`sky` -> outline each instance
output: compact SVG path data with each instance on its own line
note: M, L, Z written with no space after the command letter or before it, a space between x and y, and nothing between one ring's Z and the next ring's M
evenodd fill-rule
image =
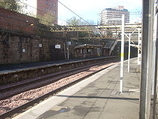
M124 6L125 9L128 9L129 12L131 12L130 18L130 22L132 23L136 21L138 21L138 17L142 17L141 16L140 12L142 11L142 0L58 0L62 3L77 14L85 20L91 23L96 24L100 23L100 14L103 9L108 8L113 8L119 6ZM70 19L74 17L76 17L78 19L80 18L78 17L62 5L59 2L58 4L58 17L59 19L58 24L63 25L65 25L65 22Z

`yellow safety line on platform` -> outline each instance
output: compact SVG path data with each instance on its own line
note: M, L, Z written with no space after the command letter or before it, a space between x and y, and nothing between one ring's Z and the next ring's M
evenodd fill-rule
M122 53L121 52L120 57L124 57L124 53Z

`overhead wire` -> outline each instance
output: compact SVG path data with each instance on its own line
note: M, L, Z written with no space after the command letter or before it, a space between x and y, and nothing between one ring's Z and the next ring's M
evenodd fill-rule
M91 29L95 29L97 28L92 28L91 24L86 20L84 19L79 15L72 10L64 4L58 0L58 4L59 3L62 5L74 14L81 19L86 23L89 25L90 25ZM89 35L90 37L90 33L89 31ZM96 34L94 32L91 33ZM87 30L89 29L87 28L86 28Z
M90 25L90 23L84 19L79 15L72 10L64 4L58 0L58 2L70 11L81 19L85 22Z
M86 23L89 25L91 25L89 22L84 19L79 15L72 10L68 7L58 0L58 4L59 3L69 10L70 11L81 19ZM48 13L38 8L32 6L28 4L26 5L34 9L36 9L41 12L46 13ZM57 16L58 19L62 21L67 22L61 19ZM27 4L21 1L19 1L20 3L25 4Z
M5 23L7 23L7 19L6 21L2 19L4 18L12 20L20 21L18 22L20 23L14 22L10 24L9 22L10 26L12 25L13 26L17 26L17 28L13 29L14 28L10 27L11 29L9 30L14 29L12 30L17 30L21 27L26 27L27 24L25 23L27 22L29 27L29 25L32 26L29 24L32 24L30 20L29 22L28 20L23 18L23 19L19 17L15 17L3 14L0 14L1 18L0 20ZM36 9L41 12L46 13L48 13L40 9L38 9L32 6L21 1L18 1L24 5L28 5L30 7L34 9ZM41 30L45 30L41 27L37 29ZM32 17L32 16L27 14L27 15ZM8 26L4 27L7 28L7 27ZM47 22L46 20L45 22Z
M90 25L90 23L84 19L79 15L65 5L59 1L57 1L61 4L73 13L81 19L86 23ZM18 1L21 3L30 7L34 9L36 9L41 12L46 13L48 13L38 8L32 6L21 1ZM15 20L22 21L22 19L20 18L16 18L17 19ZM7 18L11 19L15 19L15 18L9 17ZM4 15L3 17L5 17ZM14 24L13 22L12 24ZM59 17L58 18L59 20ZM25 23L25 20L24 21ZM44 20L43 19L43 21L44 21ZM63 21L63 20L62 19L62 21ZM65 21L64 20L64 22L65 22Z
M11 32L15 33L15 32L17 33L26 32L25 30L25 29L30 27L32 30L35 28L32 29L31 27L34 25L38 25L36 23L35 17L33 21L28 21L28 19L24 19L23 17L23 19L19 17L14 16L14 18L12 15L8 15L6 14L0 13L0 21L2 24L6 24L6 26L4 25L1 26L1 29L4 29L5 32L5 29L10 32L13 33ZM40 31L46 31L46 29L42 27L39 26L38 29ZM31 34L29 33L33 34L37 34L37 31L36 31L30 31L26 33L28 33ZM10 22L10 23L8 22L9 20Z
M32 6L21 1L17 1L32 8L37 10L38 11L42 12L46 14L47 12L40 9ZM62 21L67 22L61 19L57 16L57 20L58 19ZM53 15L50 16L55 17ZM30 14L29 16L31 16ZM44 21L43 19L42 21Z

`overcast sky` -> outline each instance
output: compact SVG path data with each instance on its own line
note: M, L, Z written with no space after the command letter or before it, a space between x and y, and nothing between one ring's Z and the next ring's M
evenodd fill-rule
M68 7L84 19L90 22L93 22L97 24L99 21L100 23L100 14L103 9L108 8L113 8L119 6L124 6L124 8L129 10L131 12L130 21L132 22L136 20L137 20L138 17L140 17L140 14L136 12L141 12L142 8L142 0L58 0L62 3ZM59 15L59 23L60 25L64 25L64 21L66 21L71 18L74 17L78 18L79 19L77 16L67 9L62 5L59 3L58 2L59 7L58 11Z

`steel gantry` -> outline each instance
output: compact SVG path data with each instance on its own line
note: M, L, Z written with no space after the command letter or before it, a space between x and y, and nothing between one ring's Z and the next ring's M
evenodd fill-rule
M73 39L88 39L86 38L93 39L114 39L121 40L121 25L116 25L112 24L114 25L85 25L69 26L52 26L51 29L52 32L59 32L65 34L72 33L72 35L75 31L75 35L74 35L71 37L68 38ZM142 26L142 24L140 23L136 23L134 24L125 24L125 33L131 33L137 28L141 28ZM85 37L81 37L77 34L80 32L87 32L89 35ZM133 34L133 37L131 37L131 40L137 40L137 39Z

